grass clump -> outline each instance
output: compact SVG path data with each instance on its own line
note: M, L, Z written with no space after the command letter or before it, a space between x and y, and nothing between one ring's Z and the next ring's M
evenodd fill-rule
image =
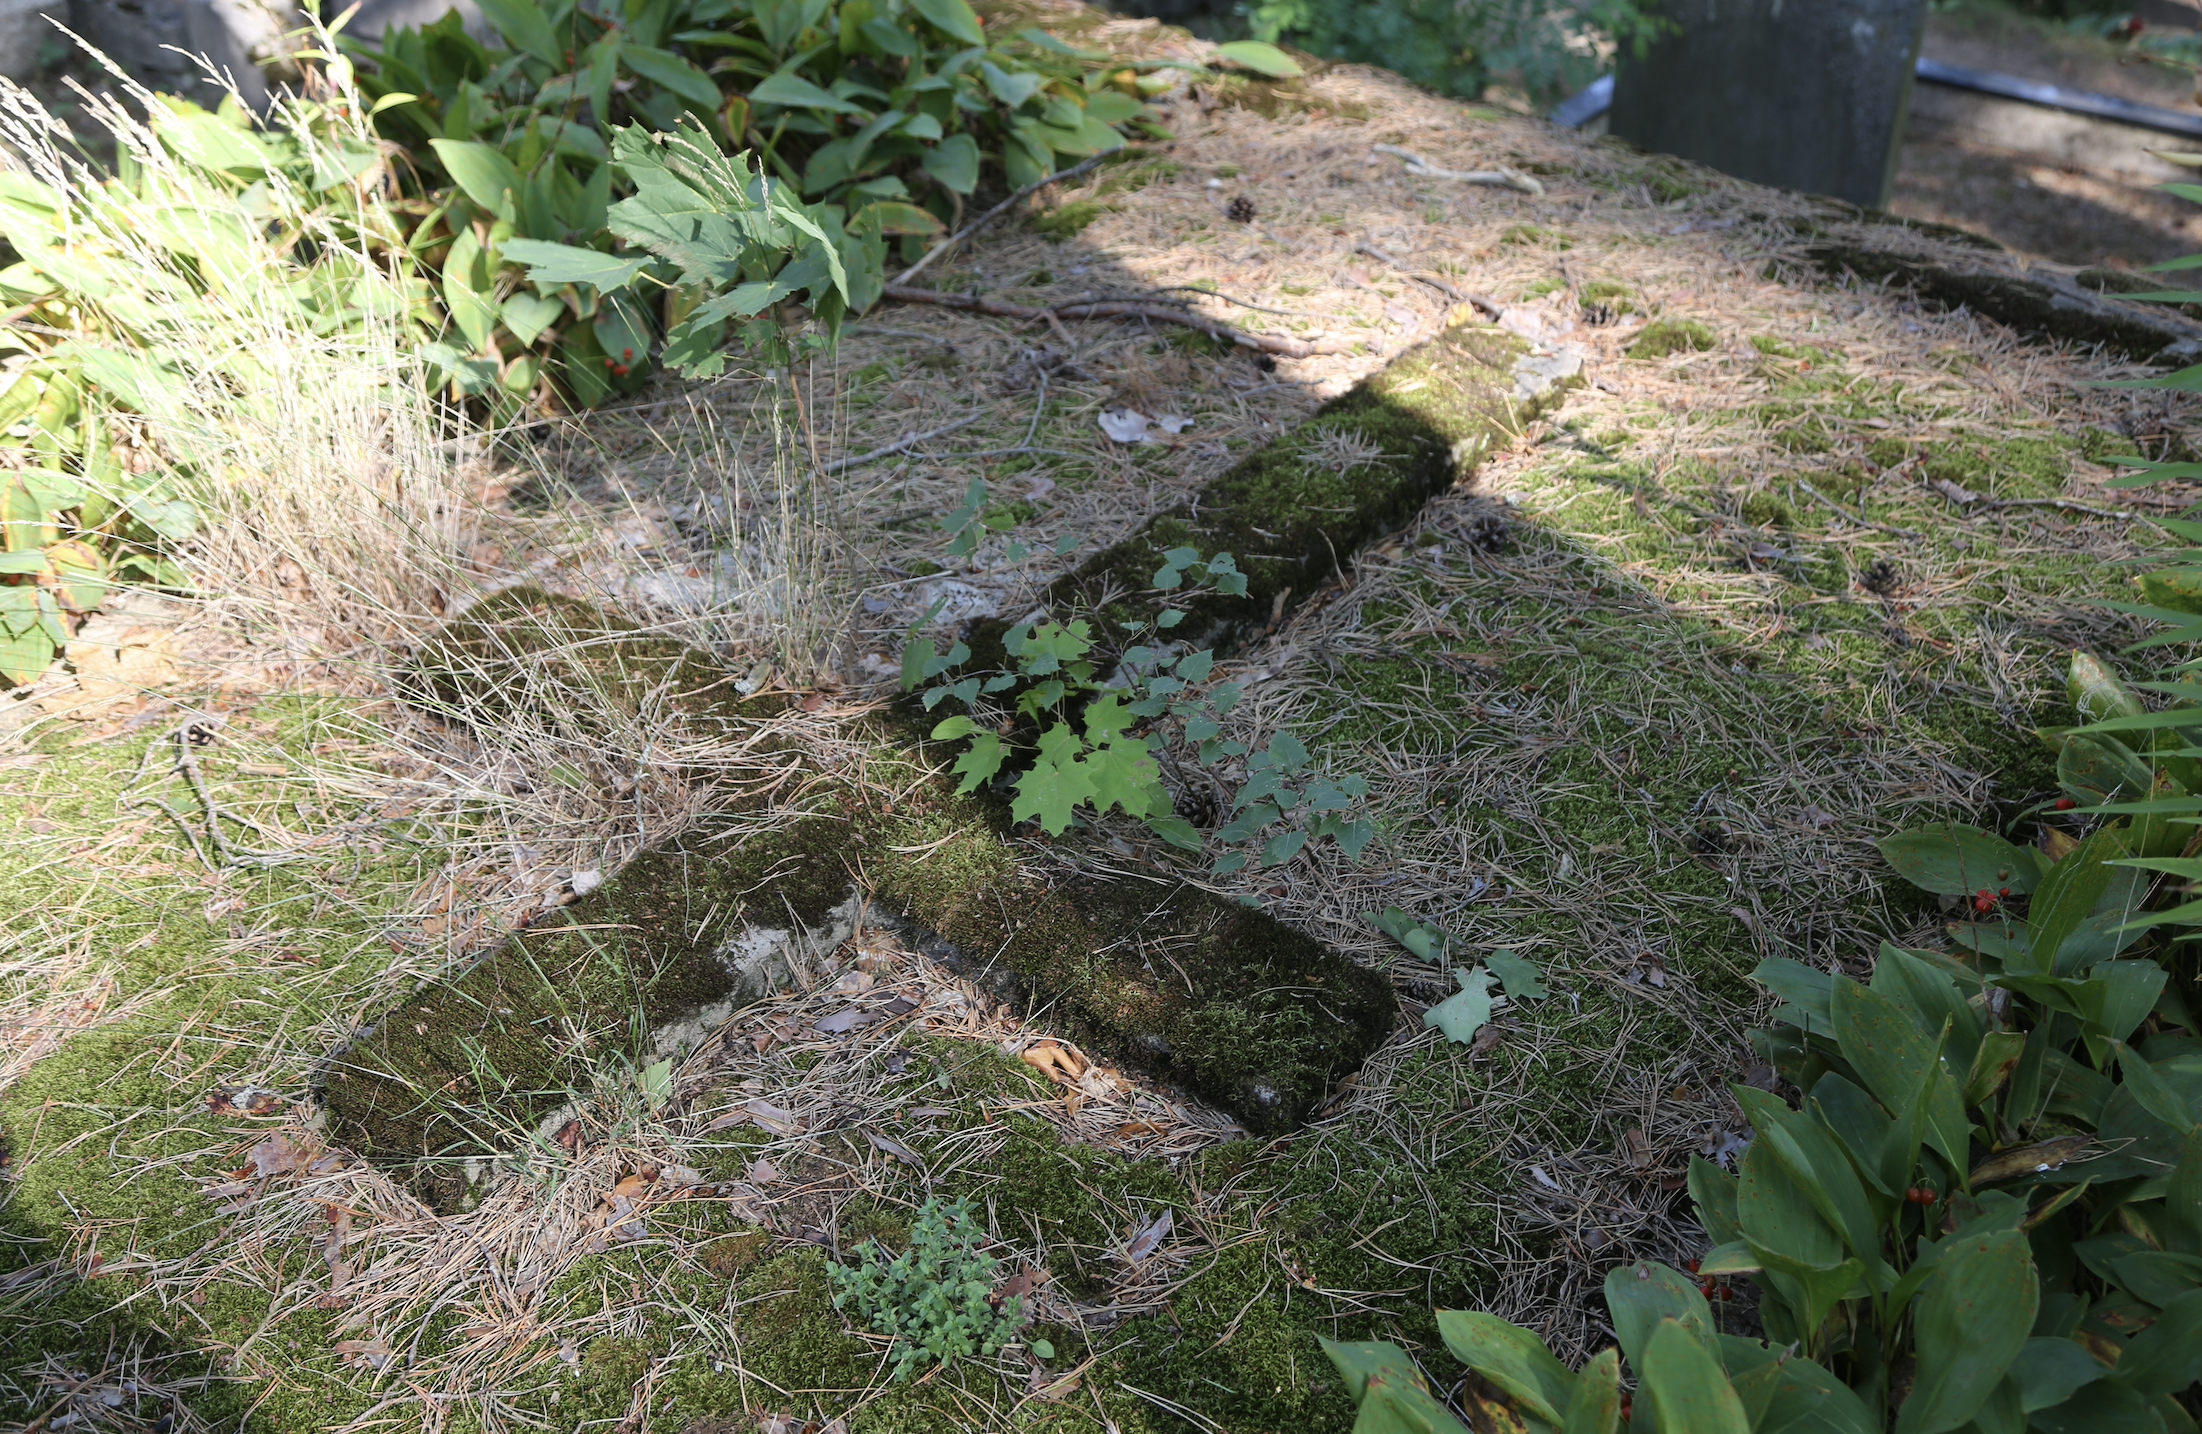
M1109 211L1109 207L1095 200L1077 200L1065 204L1034 220L1034 228L1054 242L1063 242L1073 238Z
M1648 325L1626 349L1630 357L1642 360L1662 359L1677 353L1696 351L1711 351L1717 347L1717 337L1709 325L1695 319L1668 318L1655 321Z
M891 1258L876 1239L865 1246L856 1264L831 1268L835 1308L851 1306L876 1329L893 1338L893 1379L903 1383L934 1361L946 1365L959 1357L990 1356L1014 1339L1022 1322L1023 1298L1012 1295L996 1303L989 1299L998 1281L999 1262L979 1249L979 1235L967 1200L943 1202L937 1196L924 1202L911 1228L909 1247Z

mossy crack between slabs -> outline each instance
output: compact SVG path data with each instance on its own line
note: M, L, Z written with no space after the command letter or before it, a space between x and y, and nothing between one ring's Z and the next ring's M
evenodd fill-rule
M1049 1008L1072 1036L1228 1109L1254 1131L1290 1128L1386 1037L1396 1006L1386 981L1266 914L1169 878L1040 882L1020 870L1006 842L1009 820L993 798L956 796L919 754L919 743L890 719L864 724L868 781L824 777L811 816L735 843L692 837L652 853L453 979L432 984L368 1029L330 1063L325 1085L334 1136L366 1155L397 1161L479 1158L552 1137L562 1113L611 1075L688 1052L742 1003L767 994L848 936L869 905L914 924L926 948L1027 1009ZM1497 329L1456 324L1051 588L1052 607L1102 588L1106 612L1142 588L1171 546L1240 551L1252 576L1245 599L1204 599L1196 627L1219 645L1255 630L1364 544L1393 530L1578 379L1579 358L1538 352ZM657 700L728 727L770 719L769 703L737 697L700 655L538 590L515 589L486 601L427 645L418 664L418 697L473 720L567 680L588 686L619 710Z

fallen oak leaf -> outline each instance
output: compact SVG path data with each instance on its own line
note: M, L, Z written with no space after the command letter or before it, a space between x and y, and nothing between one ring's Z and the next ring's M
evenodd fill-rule
M998 1310L1009 1300L1020 1298L1030 1293L1038 1282L1033 1271L1026 1269L1008 1278L994 1288L986 1297L988 1304Z

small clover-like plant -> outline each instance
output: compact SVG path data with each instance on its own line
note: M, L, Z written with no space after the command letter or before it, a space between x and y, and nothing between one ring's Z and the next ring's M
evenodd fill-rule
M1012 1295L996 1307L988 1298L1000 1282L1000 1262L979 1249L980 1237L968 1200L945 1201L929 1197L915 1215L908 1249L892 1257L875 1239L862 1248L855 1263L830 1268L835 1308L850 1308L879 1332L891 1337L892 1378L905 1382L932 1363L948 1364L958 1357L991 1356L1015 1340L1024 1320L1023 1299Z
M1189 601L1207 593L1244 597L1248 582L1230 554L1168 549L1151 583L1155 593L1169 595L1155 617L1123 624L1128 642L1107 682L1101 679L1095 630L1087 619L1018 624L1003 635L1011 667L994 673L954 675L973 655L961 640L942 654L922 631L937 613L937 606L909 630L901 684L922 694L927 711L951 699L967 709L936 724L933 739L967 743L952 768L964 793L992 783L1020 757L1030 758L1012 780L1012 814L1058 836L1081 819L1121 810L1182 850L1201 851L1201 833L1174 811L1157 744L1180 735L1186 758L1205 769L1243 756L1250 775L1217 842L1256 844L1264 866L1289 862L1309 841L1329 836L1356 859L1374 834L1374 824L1353 812L1368 790L1360 777L1332 779L1307 772L1310 755L1297 738L1282 733L1258 753L1223 735L1222 722L1243 694L1234 682L1204 688L1215 668L1212 649L1189 650L1164 636L1183 622ZM973 481L963 506L943 522L961 553L971 552L985 531L1003 529L987 516L985 484ZM1225 850L1214 857L1213 870L1224 875L1247 866L1253 853ZM1027 754L1016 752L1008 739L1024 722L1038 732ZM1015 692L1007 712L992 699Z

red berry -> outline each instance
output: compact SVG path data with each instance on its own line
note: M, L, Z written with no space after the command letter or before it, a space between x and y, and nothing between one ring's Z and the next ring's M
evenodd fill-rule
M2062 812L2072 810L2077 806L2077 802L2073 799L2067 797L2058 799L2054 804L2054 810Z
M1999 896L2002 898L2008 898L2011 894L2011 890L2007 887L2000 888Z
M623 348L621 355L622 359L631 362L634 357L634 350L631 346Z
M1697 1273L1701 1268L1702 1261L1693 1259L1687 1263L1686 1267L1690 1273Z
M1937 1196L1933 1190L1919 1187L1914 1187L1907 1190L1906 1198L1909 1202L1922 1205L1930 1205L1936 1202Z
M1724 1301L1732 1300L1734 1297L1734 1292L1731 1288L1723 1287L1719 1292L1719 1298Z

